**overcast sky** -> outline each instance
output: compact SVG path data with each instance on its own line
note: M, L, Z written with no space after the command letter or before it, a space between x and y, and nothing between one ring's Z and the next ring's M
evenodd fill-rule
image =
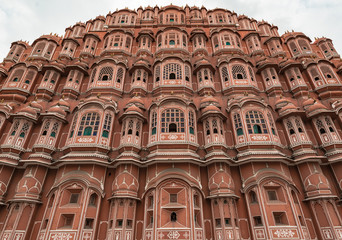
M44 34L55 33L60 35L64 35L65 28L74 24L79 21L85 22L99 15L106 15L109 11L113 11L127 7L134 10L140 6L165 6L171 4L181 6L189 5L190 6L204 6L208 9L212 9L217 7L224 8L234 11L238 14L244 14L257 20L265 20L279 27L279 33L282 34L287 30L292 30L304 32L313 42L315 37L320 37L324 36L332 39L335 47L340 54L342 54L342 22L340 18L342 11L342 0L234 0L199 0L195 1L191 0L150 0L142 1L130 0L128 1L108 0L5 0L0 0L0 59L2 60L7 54L9 50L11 42L18 40L26 40L31 44L35 39Z

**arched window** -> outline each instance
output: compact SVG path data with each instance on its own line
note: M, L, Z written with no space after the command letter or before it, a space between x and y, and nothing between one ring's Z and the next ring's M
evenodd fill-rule
M136 136L139 136L140 134L140 124L141 126L140 122L137 122L136 125Z
M11 131L11 136L14 136L15 135L17 130L18 130L20 122L19 124L19 121L15 121L14 125L13 123L12 133Z
M126 45L125 43L126 47L126 48L130 48L131 42L131 38L127 36L126 39Z
M182 79L182 68L180 64L172 63L168 63L170 64L166 64L163 69L163 78L164 80L173 79ZM175 77L176 78L171 78L171 77Z
M15 70L12 76L12 81L15 82L19 82L21 79L24 73L24 70L22 69L19 69Z
M303 132L303 128L305 127L302 126L302 122L297 118L295 121L295 123L299 133Z
M128 124L128 129L127 133L128 135L132 135L133 131L133 120L130 120Z
M310 52L311 50L310 46L309 45L305 40L301 39L299 39L298 42L299 46L302 48L303 52Z
M290 134L291 135L295 134L295 131L292 123L289 119L286 123L287 128Z
M335 132L334 127L332 123L330 118L327 117L323 120L325 120L326 124L328 127L330 132Z
M213 39L214 47L215 49L219 47L219 44L217 36L216 35Z
M177 125L174 123L170 123L169 126L169 132L177 132Z
M320 66L320 68L322 72L326 79L330 79L335 78L335 76L331 69L329 68L331 67L325 66Z
M152 130L152 135L155 135L156 134L157 126L157 113L155 112L153 112L152 117L152 122L151 126Z
M248 65L248 69L251 81L254 81L255 80L254 73L253 69L249 66Z
M223 82L228 82L229 80L229 76L227 67L223 67L221 71L222 77L222 79L225 81Z
M106 114L103 127L102 137L108 138L109 136L110 129L112 120L112 116L110 114Z
M216 134L218 133L218 129L217 120L215 119L213 120L212 121L212 125L213 133Z
M317 83L317 81L321 81L321 79L322 81L321 76L318 72L316 67L314 65L309 71L310 74L313 80L314 79Z
M277 136L274 122L272 117L270 113L267 113L268 120L270 125L272 134L276 136Z
M253 126L253 130L254 134L262 134L262 131L260 125L256 124L254 125Z
M189 82L190 80L190 67L187 65L185 65L185 80Z
M53 125L50 135L52 137L56 137L56 133L57 133L59 127L59 123L57 122L56 121Z
M185 131L185 123L184 114L181 110L172 108L170 109L168 109L163 112L161 118L161 132L164 133L172 131L173 132L180 132L184 133Z
M320 134L323 134L327 132L321 120L318 119L316 122L316 125L319 130Z
M293 53L294 56L295 54L295 56L299 54L299 51L298 51L295 43L294 42L290 42L289 45L289 46Z
M208 119L205 123L206 133L206 135L210 135L210 127Z
M45 124L43 129L42 136L46 136L47 135L47 131L49 130L50 125L50 121L47 121Z
M69 138L72 138L75 130L78 117L78 116L77 112L74 117L74 118L71 129L70 133Z
M177 220L177 214L174 212L172 212L170 218L171 222L176 222Z
M160 65L156 66L155 71L155 81L158 82L160 81L160 66L158 66Z
M81 119L78 131L78 136L97 136L98 131L100 122L100 116L98 113L94 112L90 112L85 114L84 114Z
M233 79L247 79L247 76L246 71L244 66L240 65L235 65L231 67L233 68L232 69Z
M83 134L85 136L91 136L92 131L92 127L85 127Z
M124 74L123 68L119 68L117 71L116 78L116 82L119 83L120 83L123 78L123 72Z
M237 135L238 136L239 136L243 135L242 120L241 122L240 114L236 113L238 114L234 114L234 122Z
M100 71L98 79L98 81L109 81L107 80L111 81L113 77L113 68L111 67L103 67ZM96 70L94 70L95 72L96 74Z
M24 138L26 134L29 129L29 124L26 122L24 123L19 136L20 137Z
M261 113L257 111L250 111L246 113L246 122L249 135L250 134L266 134L268 133L266 123L262 113Z
M194 134L194 113L191 111L189 111L189 132L190 134Z

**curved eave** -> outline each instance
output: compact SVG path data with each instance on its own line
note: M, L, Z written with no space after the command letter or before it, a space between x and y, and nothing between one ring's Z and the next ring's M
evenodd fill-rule
M62 44L63 46L65 42L70 41L75 43L76 44L78 45L76 46L80 46L79 42L78 41L74 39L69 37L70 38L65 38L62 40Z
M91 37L97 39L100 43L101 39L97 34L93 33L85 33L83 37L83 40L84 42L87 37Z

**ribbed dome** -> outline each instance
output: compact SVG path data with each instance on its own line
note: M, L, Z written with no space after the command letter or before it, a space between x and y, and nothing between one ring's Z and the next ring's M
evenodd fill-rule
M288 104L289 101L285 98L282 98L278 99L275 103L276 108L281 108L285 106L287 104Z
M218 100L212 96L207 96L203 98L200 103L201 105L203 104L207 104L214 103L218 104Z
M34 101L30 103L30 105L31 107L37 109L40 113L42 111L43 107L40 105L42 104L40 104L36 101Z
M66 117L67 114L60 106L56 105L57 106L53 106L47 111L50 113L61 115L64 117Z
M315 100L311 98L308 99L303 102L303 105L304 109L305 109L314 104L315 102Z
M126 109L125 114L132 113L130 112L135 112L141 114L142 116L143 112L141 109L134 105L131 105L130 107Z
M34 117L37 117L37 111L30 106L26 106L26 107L19 111L19 113L23 113L31 115Z
M327 110L327 107L326 107L322 104L319 102L315 102L315 104L311 105L307 110L309 114L315 111L320 110Z
M58 104L63 107L70 108L70 104L62 98L58 101Z
M202 110L202 114L209 113L209 112L216 113L221 113L220 109L217 107L213 105L210 105L206 107Z
M140 104L143 108L144 107L144 103L142 99L139 97L134 97L132 98L128 101L127 105L134 104L138 104L138 107Z

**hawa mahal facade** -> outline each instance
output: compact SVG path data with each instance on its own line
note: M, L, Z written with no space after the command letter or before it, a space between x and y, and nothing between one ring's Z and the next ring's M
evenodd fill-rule
M39 37L31 45L22 41L13 42L8 55L0 66L0 240L153 240L176 239L181 240L278 239L342 239L342 209L341 205L342 181L342 62L330 39L323 37L312 42L304 33L291 31L279 36L276 26L222 9L207 10L203 8L169 6L134 10L124 9L67 28L64 37L52 34Z

